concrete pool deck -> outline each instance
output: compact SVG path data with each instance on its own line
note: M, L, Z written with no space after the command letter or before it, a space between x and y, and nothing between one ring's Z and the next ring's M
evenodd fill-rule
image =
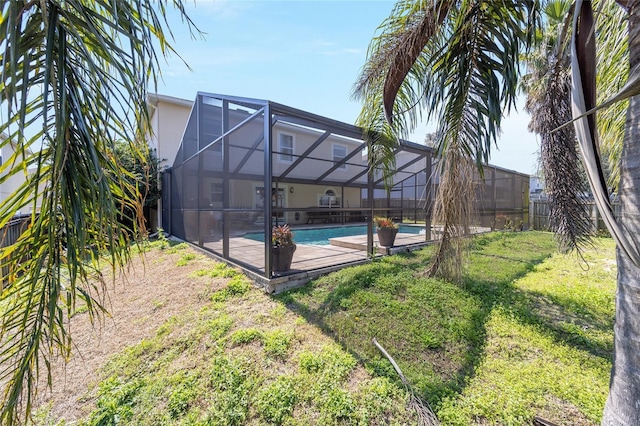
M366 250L367 244L367 235L362 235L354 236L330 238L330 245L318 245L298 244L289 273L269 278L263 277L264 271L264 243L239 236L230 238L229 243L229 250L230 260L224 260L242 268L246 275L252 279L269 293L277 293L292 288L302 286L312 279L343 268L349 266L365 263L369 261ZM412 251L432 244L435 240L425 240L425 234L414 234L398 233L393 247L379 247L377 236L374 232L374 246L377 250L376 256ZM222 241L204 242L204 248L209 255L211 251L222 253ZM489 228L473 227L471 234L489 232ZM433 236L439 236L441 230L436 227L432 230ZM214 257L220 257L214 253Z

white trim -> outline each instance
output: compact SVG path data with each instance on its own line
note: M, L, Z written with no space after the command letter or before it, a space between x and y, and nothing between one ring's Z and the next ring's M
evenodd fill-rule
M335 148L338 147L344 148L344 156L340 158L341 159L337 161L340 161L345 158L346 158L349 152L348 148L346 145L338 143L332 142L331 147L331 160L335 162L336 161L335 152ZM339 170L347 170L349 165L345 162L342 166L338 167Z
M220 178L219 182L218 179L215 179L208 181L210 184L209 201L210 199L210 207L214 207L214 204L222 206L223 202L224 192L223 182ZM220 200L214 199L214 194L220 194ZM219 186L220 191L214 191L214 186Z
M159 102L164 102L183 106L190 107L193 105L194 101L156 93L147 93L147 102L152 105L156 107Z
M277 162L284 164L290 164L294 162L294 158L296 142L296 135L293 133L278 131L277 134ZM283 158L283 156L288 156L288 154L282 154L281 137L284 136L291 136L291 159L289 160Z

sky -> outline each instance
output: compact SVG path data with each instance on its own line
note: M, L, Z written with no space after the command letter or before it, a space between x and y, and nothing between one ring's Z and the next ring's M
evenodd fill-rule
M187 12L203 35L192 35L175 10L169 13L169 24L174 36L173 45L177 53L166 59L160 59L162 78L157 87L158 93L190 100L195 99L197 92L204 92L269 100L348 123L354 124L362 105L351 98L353 86L366 59L367 48L378 27L391 12L395 2L386 0L320 1L304 1L186 0ZM527 131L528 118L520 101L518 111L503 120L502 132L497 148L493 147L490 163L508 169L530 174L535 173L538 144L535 135ZM435 123L423 123L414 131L409 139L421 144L426 134L435 130Z

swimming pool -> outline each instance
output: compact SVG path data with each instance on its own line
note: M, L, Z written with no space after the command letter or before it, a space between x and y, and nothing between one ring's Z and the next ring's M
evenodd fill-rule
M329 245L329 238L363 235L367 235L367 225L355 225L353 226L328 227L322 228L309 228L293 230L294 238L294 243L314 245ZM399 232L402 233L419 235L424 233L424 227L420 226L404 225L399 225ZM244 234L244 238L262 242L264 241L264 234L260 232Z

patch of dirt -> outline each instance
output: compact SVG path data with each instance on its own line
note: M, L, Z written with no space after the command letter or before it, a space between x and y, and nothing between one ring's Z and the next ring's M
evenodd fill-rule
M111 316L106 316L98 323L92 325L88 313L75 315L69 322L74 346L71 358L66 365L62 359L54 361L52 372L52 390L43 386L35 406L51 405L51 418L63 417L67 420L74 420L86 415L86 407L93 402L84 400L89 389L98 379L99 370L111 356L136 343L155 334L157 328L170 318L183 312L199 308L207 303L211 293L226 284L227 279L188 278L191 272L211 266L211 260L200 254L184 266L176 266L177 261L186 253L194 253L190 248L171 253L155 249L143 256L135 255L125 273L117 278L114 285L108 284L108 300L105 304ZM43 374L40 383L46 383L46 378Z
M595 426L596 424L588 419L585 415L580 412L574 405L567 401L566 401L553 396L547 398L547 404L536 414L541 418L559 426Z

